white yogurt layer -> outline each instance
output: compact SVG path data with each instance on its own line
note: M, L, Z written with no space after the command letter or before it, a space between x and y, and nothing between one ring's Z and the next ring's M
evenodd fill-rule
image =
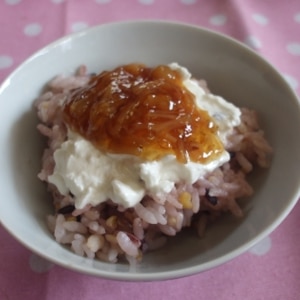
M206 164L190 162L184 164L177 161L175 156L168 155L159 160L153 161L144 161L135 156L104 153L95 148L91 143L69 129L68 138L54 153L55 167L53 174L48 177L48 181L56 186L61 194L66 195L70 192L74 195L76 209L80 209L89 204L94 206L110 199L114 202L127 208L132 207L141 201L145 194L157 196L163 193L169 193L177 182L192 184L207 173L222 165L229 160L229 153L225 151L215 160ZM232 104L228 102L221 97L205 92L191 76L187 69L180 66L176 63L168 65L173 69L179 70L182 74L184 84L196 97L195 101L200 108L207 111L215 121L219 128L218 134L222 142L226 144L226 138L233 128L240 123L240 110Z

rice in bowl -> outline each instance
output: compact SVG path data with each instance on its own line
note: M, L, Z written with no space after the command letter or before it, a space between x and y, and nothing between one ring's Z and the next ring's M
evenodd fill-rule
M254 192L246 179L256 166L264 168L269 165L269 156L272 150L259 126L256 112L247 108L240 108L239 123L232 127L223 138L223 145L228 158L220 165L205 172L195 180L181 180L175 180L168 190L160 190L156 193L146 187L143 193L128 194L141 199L130 204L123 202L117 203L108 197L103 201L98 201L93 193L92 201L80 200L65 184L60 186L60 182L55 155L68 141L77 139L81 142L87 142L80 134L73 135L64 117L64 108L74 92L87 87L95 75L88 74L86 68L82 65L74 76L67 77L59 76L49 83L47 89L36 102L37 111L41 122L38 126L39 131L48 138L48 145L44 152L42 160L42 169L38 176L41 180L46 182L49 190L52 194L54 203L55 213L47 218L49 227L58 242L70 246L73 251L79 255L111 262L116 262L125 258L131 263L140 260L145 252L157 249L165 244L168 236L173 236L187 227L194 227L200 237L204 234L206 226L227 211L237 217L243 217L243 212L238 203L240 199L251 196ZM193 79L193 84L197 84L204 94L212 95L203 81L197 81ZM139 179L139 184L145 185L145 180ZM73 181L77 180L79 176L73 176ZM56 171L57 175L56 179L52 177ZM79 167L77 175L82 172Z

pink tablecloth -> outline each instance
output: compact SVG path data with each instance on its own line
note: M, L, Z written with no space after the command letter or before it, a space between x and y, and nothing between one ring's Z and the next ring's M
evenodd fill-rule
M203 26L229 35L249 45L276 66L296 92L300 93L300 0L294 0L139 0L0 0L0 82L25 59L35 51L63 35L95 25L113 21L133 19L158 19L180 21ZM181 299L228 299L232 300L263 299L300 299L300 237L299 233L300 205L298 204L283 224L267 238L248 252L234 260L211 271L185 278L162 282L152 282L140 283L111 281L79 274L48 263L31 253L17 242L0 226L1 245L0 250L0 299L44 300L61 299Z

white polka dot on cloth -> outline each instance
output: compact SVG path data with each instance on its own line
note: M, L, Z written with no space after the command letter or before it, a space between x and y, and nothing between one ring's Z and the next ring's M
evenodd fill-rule
M300 11L298 14L297 12L294 16L294 21L298 23L300 23Z
M296 56L300 55L300 43L296 42L291 42L293 43L289 43L286 48L287 48L287 50L289 53L293 55L298 55Z
M180 0L181 3L187 5L191 5L196 3L198 1L196 0Z
M256 50L257 49L258 49L262 47L262 43L261 42L256 36L251 35L249 36L244 40L245 44L246 44L250 47Z
M154 3L154 0L139 0L139 4L140 3L144 5L150 5Z
M5 3L11 5L15 5L20 3L22 1L20 0L5 0Z
M252 17L255 22L261 25L267 25L269 22L268 18L265 16L261 14L257 13L253 14L252 13Z
M95 0L96 3L101 4L106 4L112 1L110 0Z
M221 26L225 24L227 20L227 19L226 15L222 14L217 14L219 15L215 15L211 17L209 21L211 25L217 26Z
M45 273L49 271L54 265L54 264L34 254L32 254L29 259L29 265L32 271L36 273Z
M13 58L11 56L5 55L0 55L0 69L5 69L11 67L13 64Z
M272 241L270 237L266 237L251 248L250 249L249 251L250 253L255 255L260 256L264 255L269 252L272 246Z
M60 4L64 2L64 0L51 0L51 2L53 2L55 4Z
M285 79L290 86L291 88L296 90L297 89L299 85L298 80L294 77L290 75L286 74L283 74L284 79Z
M27 24L24 28L24 34L31 37L39 35L42 31L42 26L38 23L29 23L31 24Z
M85 29L88 28L88 24L85 22L76 22L72 24L71 27L72 32L77 32Z

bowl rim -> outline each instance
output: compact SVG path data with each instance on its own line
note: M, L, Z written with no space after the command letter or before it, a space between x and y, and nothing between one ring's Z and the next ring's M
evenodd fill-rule
M216 267L228 262L248 250L271 233L279 226L292 210L298 201L300 196L300 181L298 187L299 188L295 191L293 199L289 199L289 203L276 219L263 231L247 242L234 250L227 253L217 258L195 266L182 268L175 271L164 271L157 273L153 272L149 273L120 273L97 269L90 267L84 268L80 265L71 265L48 254L41 249L28 244L18 233L12 231L7 224L1 220L1 211L0 214L0 223L7 232L28 249L49 261L68 269L90 275L109 279L125 281L152 281L172 279L193 275ZM204 27L183 22L159 20L152 19L146 20L135 20L111 22L96 25L74 33L67 34L59 38L39 49L18 65L3 81L0 86L0 96L7 87L14 76L21 71L24 66L28 64L38 56L59 46L66 41L80 38L82 36L88 35L95 31L105 28L117 27L126 25L137 26L141 25L156 26L176 26L190 30L194 30L206 33L230 43L253 56L270 69L281 81L286 90L290 93L297 105L300 113L300 103L297 95L281 74L276 67L258 53L246 45L232 37L226 34L220 33Z

